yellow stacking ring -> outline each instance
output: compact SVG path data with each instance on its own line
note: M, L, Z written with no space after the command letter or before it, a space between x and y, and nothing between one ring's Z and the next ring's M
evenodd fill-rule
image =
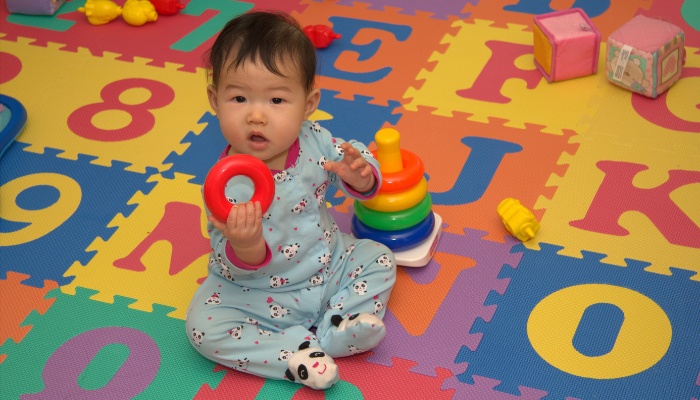
M378 194L372 199L362 201L362 204L366 207L376 211L387 212L392 212L404 210L415 206L422 201L427 194L427 182L425 178L421 178L421 180L414 186L405 191L394 193Z
M354 212L361 222L371 228L384 231L393 231L406 229L417 225L427 217L431 210L432 203L430 194L427 194L420 203L413 207L403 210L395 212L382 212L373 210L366 207L359 201L355 199L354 206Z

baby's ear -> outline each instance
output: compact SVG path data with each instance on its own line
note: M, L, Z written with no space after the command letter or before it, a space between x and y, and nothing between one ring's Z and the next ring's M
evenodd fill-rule
M207 87L207 95L211 108L214 110L215 114L218 114L218 94L215 86L211 84L210 83Z
M305 119L308 119L317 109L320 102L320 89L313 89L307 96L305 111Z
M294 382L295 380L295 378L292 373L288 368L285 373L285 375L290 381Z

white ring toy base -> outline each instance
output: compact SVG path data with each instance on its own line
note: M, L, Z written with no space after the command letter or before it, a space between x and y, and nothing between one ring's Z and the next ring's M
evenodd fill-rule
M431 232L430 236L418 245L412 248L406 250L393 252L397 265L405 267L422 267L428 264L433 256L440 238L442 230L442 219L437 213L433 212L435 220L433 231Z
M412 248L394 253L397 265L405 267L423 267L429 263L433 256L440 238L442 230L442 219L438 214L433 212L435 219L435 223L434 228L429 237L417 246Z

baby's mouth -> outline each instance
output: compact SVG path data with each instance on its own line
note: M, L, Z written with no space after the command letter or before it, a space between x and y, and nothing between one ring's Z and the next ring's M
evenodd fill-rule
M265 137L259 135L253 134L250 139L251 141L256 142L264 142L268 140L264 138Z

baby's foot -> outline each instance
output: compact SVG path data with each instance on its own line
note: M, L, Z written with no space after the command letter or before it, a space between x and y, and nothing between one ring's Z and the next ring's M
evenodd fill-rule
M350 316L344 319L339 315L335 315L331 317L331 321L338 329L326 339L327 343L322 343L322 345L327 352L334 356L347 356L363 352L371 349L377 346L386 335L386 329L384 324L377 316L367 313L358 313Z
M299 351L294 353L288 361L288 368L285 375L291 382L298 382L314 389L326 389L332 386L339 380L338 369L333 359L320 348L313 348L309 347L310 343L307 341L300 345Z

